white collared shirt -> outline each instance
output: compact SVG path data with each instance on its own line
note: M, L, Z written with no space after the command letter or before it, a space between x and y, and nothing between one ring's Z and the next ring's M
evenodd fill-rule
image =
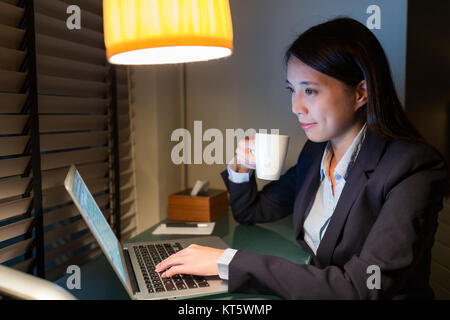
M319 244L322 240L346 182L347 176L358 154L365 135L367 124L365 123L335 168L333 175L335 180L334 196L332 190L332 185L329 172L331 158L333 154L329 140L326 146L321 160L320 177L321 182L312 206L308 214L303 226L305 232L304 239L316 255Z

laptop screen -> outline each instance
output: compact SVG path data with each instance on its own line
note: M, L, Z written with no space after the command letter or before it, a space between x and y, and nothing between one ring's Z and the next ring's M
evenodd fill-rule
M72 189L72 194L77 202L82 211L82 213L87 219L92 231L94 233L105 253L107 255L122 279L124 283L127 283L124 267L120 255L121 246L112 230L90 192L76 169Z

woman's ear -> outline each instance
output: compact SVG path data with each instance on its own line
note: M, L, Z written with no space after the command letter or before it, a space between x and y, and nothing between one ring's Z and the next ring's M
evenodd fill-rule
M356 98L355 111L359 109L360 107L364 106L367 102L367 87L366 82L367 81L363 80L357 85L356 90Z

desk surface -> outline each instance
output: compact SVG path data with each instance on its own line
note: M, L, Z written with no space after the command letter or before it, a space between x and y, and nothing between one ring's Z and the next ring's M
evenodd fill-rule
M292 222L292 215L275 222L245 226L237 223L230 212L217 220L213 234L220 237L233 249L242 249L258 253L283 257L297 264L309 263L310 255L296 242ZM98 257L80 266L81 270L81 289L69 291L79 299L129 299L128 295L103 254ZM126 241L126 243L140 241L152 241L181 238L198 237L198 235L152 235L152 232L159 224ZM278 299L277 297L264 295L234 294L218 294L199 299ZM65 288L68 275L54 282Z

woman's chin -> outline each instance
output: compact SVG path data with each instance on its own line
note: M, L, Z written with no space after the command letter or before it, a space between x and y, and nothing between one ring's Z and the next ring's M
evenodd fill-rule
M325 142L329 140L328 138L314 134L310 132L306 131L305 134L308 139L309 140L313 142L318 143Z

